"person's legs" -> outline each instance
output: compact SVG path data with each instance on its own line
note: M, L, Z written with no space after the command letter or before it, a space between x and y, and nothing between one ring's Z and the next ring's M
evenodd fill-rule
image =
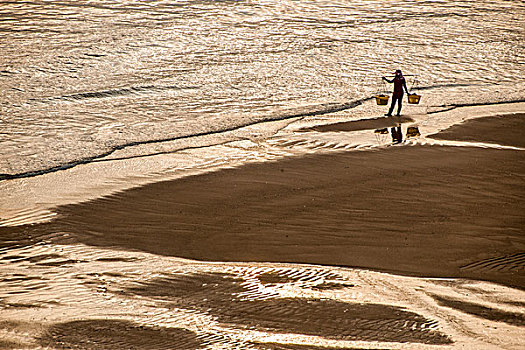
M399 116L402 108L402 96L401 96L396 99L398 99L397 104L398 102L397 116Z
M394 109L394 108L396 101L397 98L394 96L392 96L392 100L390 108L387 114L385 115L387 116L391 116Z

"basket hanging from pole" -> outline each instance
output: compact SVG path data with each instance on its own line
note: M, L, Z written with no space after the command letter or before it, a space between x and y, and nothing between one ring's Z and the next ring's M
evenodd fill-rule
M408 103L411 104L419 104L421 97L422 96L414 93L408 95Z
M379 94L375 96L376 101L377 105L386 105L388 104L389 96L383 94Z
M421 97L422 96L416 93L409 93L408 96L408 103L411 104L419 104ZM418 86L418 82L417 78L415 78L410 90L412 91L414 87L414 85Z
M382 81L382 91L377 94L376 95L375 97L377 105L387 105L389 100L389 96L387 94L386 82Z

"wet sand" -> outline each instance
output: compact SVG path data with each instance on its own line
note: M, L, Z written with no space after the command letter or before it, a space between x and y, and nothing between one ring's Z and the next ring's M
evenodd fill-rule
M423 136L401 144L360 151L331 152L249 165L135 188L84 203L58 207L56 219L48 223L0 228L1 263L8 267L0 282L5 289L0 296L0 337L5 336L0 348L166 349L197 349L207 347L272 350L395 348L510 348L522 342L525 250L524 226L525 192L525 156L521 147L525 114L470 120L431 137L441 140L460 140L473 143L428 142ZM377 123L391 123L386 119L328 126L326 132L359 128L373 133ZM429 279L398 276L455 277L496 282L505 285L462 279ZM306 263L315 265L283 264L287 262ZM366 269L338 268L333 265ZM179 257L213 262L184 260ZM395 272L386 274L368 270Z
M371 119L360 120L352 121L348 121L323 125L300 129L300 131L308 131L331 132L333 131L338 132L344 131L348 132L355 131L375 129L391 127L395 127L400 123L407 123L415 121L411 118L406 116L399 117L394 117L386 118L382 117Z
M140 250L157 254L212 261L246 261L291 262L359 267L403 274L432 277L457 277L487 280L525 288L525 239L523 235L525 204L524 170L525 158L523 151L491 149L474 147L420 146L400 145L379 150L315 155L269 163L255 164L177 180L148 185L82 204L65 206L58 209L59 217L54 223L32 226L32 233L70 232L69 241L86 243L90 245ZM512 117L472 120L434 137L461 139L468 136L478 141L492 141L485 130L499 130L511 121L514 127L507 132L498 132L498 141L507 145L521 146L525 115L516 115Z
M516 113L518 114L491 117L472 119L463 124L455 125L431 137L438 139L445 140L471 141L472 142L478 141L525 148L524 125L525 114Z
M78 245L51 245L11 251L0 260L10 257L12 269L6 303L0 302L3 313L0 322L0 335L7 335L4 348L24 348L139 349L200 349L204 348L279 350L326 349L420 349L440 345L450 345L465 338L446 327L447 319L439 315L434 306L426 304L433 312L418 306L421 300L420 292L405 293L419 288L432 295L434 299L456 297L456 292L486 287L480 284L465 285L452 282L453 289L439 285L435 281L396 276L373 272L331 267L262 263L203 263L137 252L100 249ZM495 310L509 325L504 326L507 332L524 318L519 315ZM487 307L473 303L467 311L493 321L486 312ZM507 296L499 301L519 302L519 295L503 291ZM58 259L68 262L63 265L46 263ZM23 255L38 256L39 260L24 259ZM34 280L28 280L35 270L40 271ZM42 256L43 251L56 253ZM499 294L488 292L492 298Z

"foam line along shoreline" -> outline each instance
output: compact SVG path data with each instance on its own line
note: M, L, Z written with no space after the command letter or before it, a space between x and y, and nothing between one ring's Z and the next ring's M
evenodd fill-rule
M254 125L271 122L299 118L329 114L338 112L353 108L360 105L364 102L374 98L370 97L365 99L349 102L324 109L302 112L283 115L250 122L245 124L226 128L188 135L184 135L168 138L132 142L114 147L109 151L84 159L46 169L25 172L13 174L0 174L0 181L20 178L31 177L45 174L62 170L69 169L82 164L87 164L99 159L106 157L112 154L116 151L135 146L166 142L219 134L234 131Z

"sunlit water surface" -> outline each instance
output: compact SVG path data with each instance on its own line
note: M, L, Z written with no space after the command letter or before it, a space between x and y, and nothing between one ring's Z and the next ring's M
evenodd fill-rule
M407 75L409 86L424 94L424 105L430 108L448 104L483 103L523 99L524 30L525 4L513 1L286 1L4 1L0 2L0 107L0 174L23 174L96 158L130 144L221 131L264 120L285 118L314 111L321 113L368 98L383 88L379 78L401 67Z

